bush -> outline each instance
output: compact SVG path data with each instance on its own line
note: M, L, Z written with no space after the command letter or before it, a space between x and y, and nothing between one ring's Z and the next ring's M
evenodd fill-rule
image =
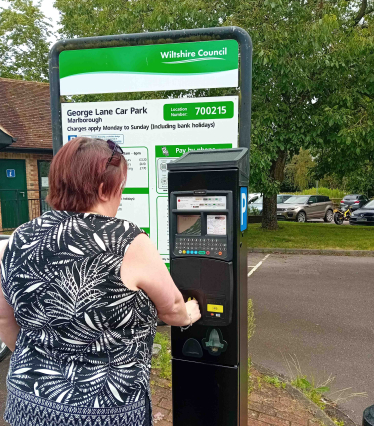
M318 195L322 195L330 197L330 199L335 198L342 198L349 193L346 193L348 192L338 189L331 189L323 187L319 187L318 190ZM311 189L307 189L300 192L295 193L295 195L316 195L317 193L317 188L309 188Z

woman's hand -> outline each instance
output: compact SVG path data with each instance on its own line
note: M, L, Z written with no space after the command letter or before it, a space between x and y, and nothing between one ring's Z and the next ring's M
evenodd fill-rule
M200 319L201 318L201 314L199 306L197 301L196 300L192 300L185 303L187 313L192 320L192 323L194 323ZM188 324L190 323L186 324L184 325L190 325Z

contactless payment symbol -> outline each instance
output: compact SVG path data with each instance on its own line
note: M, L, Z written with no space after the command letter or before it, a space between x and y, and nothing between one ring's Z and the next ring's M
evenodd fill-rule
M169 156L169 153L166 147L162 147L162 151L165 156Z

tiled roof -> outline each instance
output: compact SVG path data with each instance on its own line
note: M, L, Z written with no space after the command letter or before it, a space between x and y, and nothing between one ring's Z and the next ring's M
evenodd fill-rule
M52 135L49 84L19 80L0 78L0 125L4 127L17 141L11 145L12 149L16 148L23 149L52 149Z

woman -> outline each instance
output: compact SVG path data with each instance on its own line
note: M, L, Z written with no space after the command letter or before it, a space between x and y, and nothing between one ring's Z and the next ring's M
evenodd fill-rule
M2 250L0 306L0 337L13 352L7 381L8 397L4 418L12 425L146 426L151 425L149 378L153 340L156 328L156 316L173 326L189 326L201 317L196 301L185 302L173 282L155 247L149 239L135 224L115 218L120 203L122 191L126 181L127 165L120 148L114 142L80 137L72 140L63 147L52 161L49 177L50 187L48 201L55 210L19 227Z

